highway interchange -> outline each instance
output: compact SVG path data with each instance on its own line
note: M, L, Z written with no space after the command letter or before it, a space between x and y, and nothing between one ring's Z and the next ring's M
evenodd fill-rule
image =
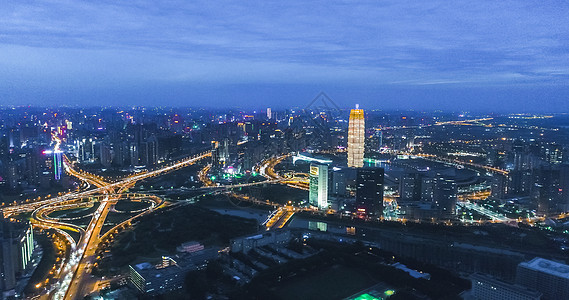
M35 202L5 207L3 213L5 217L25 213L31 213L31 221L34 227L53 230L65 238L68 244L70 252L66 259L52 275L53 282L47 286L36 286L36 288L45 290L39 298L52 299L71 299L82 298L93 291L97 286L97 282L89 275L96 258L96 253L100 245L120 227L130 223L133 219L150 212L157 208L163 203L162 199L153 195L137 194L125 194L125 192L137 182L148 178L158 176L191 165L212 155L209 151L170 164L152 171L137 173L119 180L111 181L99 176L75 169L72 163L65 157L63 161L65 170L69 174L85 182L93 188L85 191L76 191L59 196ZM139 211L133 216L110 229L105 233L101 232L109 211L114 210L114 204L124 199L136 200L149 199L153 203L146 209ZM91 220L85 229L67 222L63 219L53 218L48 216L52 211L84 207L89 202L98 206L91 216ZM80 233L78 242L71 236L68 231ZM56 148L60 145L58 141Z

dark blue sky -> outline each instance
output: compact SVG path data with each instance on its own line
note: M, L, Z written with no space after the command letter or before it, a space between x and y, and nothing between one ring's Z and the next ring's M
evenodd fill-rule
M431 110L435 109L489 111L569 111L569 1L402 1L103 1L24 1L0 1L0 105L120 105L156 105L270 107L303 106L321 91L327 92L340 106L349 107L358 102L365 108Z

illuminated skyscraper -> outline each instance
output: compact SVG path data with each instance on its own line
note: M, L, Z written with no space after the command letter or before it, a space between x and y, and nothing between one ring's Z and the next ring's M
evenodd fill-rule
M365 138L365 124L364 113L362 109L359 109L359 105L356 105L356 109L352 109L350 113L348 133L348 167L363 167L364 152Z
M453 215L456 213L457 191L457 185L454 179L447 178L440 175L435 178L435 186L433 203L436 209L445 215Z
M356 188L356 207L359 215L372 216L380 217L383 213L383 201L384 179L384 168L379 168L366 167L364 168L357 169Z
M321 164L310 164L310 174L309 197L309 204L319 209L324 210L328 208L328 166Z
M53 152L54 156L54 174L55 180L60 180L63 172L62 162L63 160L62 152L60 151L55 151Z

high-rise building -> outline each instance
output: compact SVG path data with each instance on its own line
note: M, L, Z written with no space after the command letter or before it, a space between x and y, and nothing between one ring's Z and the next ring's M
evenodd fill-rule
M332 186L331 190L332 194L343 196L345 196L346 192L346 186L347 180L345 171L343 169L339 169L339 170L334 169L332 173Z
M156 164L158 161L158 141L156 137L154 136L150 136L146 141L141 143L140 153L140 157L144 165L149 166Z
M569 265L564 264L542 258L537 257L528 262L523 262L518 265L516 275L516 283L521 285L543 293L544 299L569 299Z
M453 215L455 214L457 198L457 186L455 180L442 176L438 176L435 181L434 202L435 208L439 210L442 214L447 215Z
M418 173L413 172L404 173L400 178L399 182L399 186L400 200L411 201L419 200L421 196L421 179Z
M532 187L532 196L534 203L537 207L537 214L541 216L548 216L560 212L560 208L558 206L562 200L562 195L563 189L560 184L560 169L551 165L547 165L534 170L534 184Z
M560 180L561 198L559 202L559 210L564 212L568 212L569 210L569 164L562 164L560 167Z
M103 167L107 168L111 166L113 156L113 152L111 149L111 145L107 142L103 142L101 143L100 144L100 162Z
M2 293L1 297L4 299L14 295L18 277L28 267L31 260L34 249L34 238L31 224L13 224L6 220L0 215L0 290Z
M323 164L310 164L310 173L309 196L309 204L323 210L328 208L328 166Z
M434 196L435 185L435 181L434 178L430 177L423 177L421 180L421 201L432 203Z
M368 216L381 216L383 212L383 201L384 179L384 168L367 167L365 168L361 168L357 170L356 181L356 208L359 214L362 214Z
M137 143L133 142L131 142L129 146L130 161L130 165L132 166L136 166L138 165L139 157L139 148Z
M63 154L61 151L57 150L58 151L54 151L53 156L54 154L54 176L55 180L61 180L61 177L63 173Z
M362 109L359 109L359 105L356 105L356 109L352 109L350 113L348 132L348 167L363 167L364 152L365 144L365 124L364 113Z
M270 120L272 119L272 113L271 108L267 108L267 112L266 110L267 115L267 119Z
M511 178L511 177L504 176L500 175L494 175L491 179L491 186L492 196L499 199L504 199L508 193L509 187L510 187L508 183ZM516 171L511 171L514 172L518 172Z
M562 163L564 159L563 156L563 146L552 143L549 143L541 146L542 156L545 161L552 164L558 164Z

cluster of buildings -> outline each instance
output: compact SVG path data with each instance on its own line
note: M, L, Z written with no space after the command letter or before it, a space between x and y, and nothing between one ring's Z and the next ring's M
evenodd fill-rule
M347 144L347 165L333 163L332 160L326 161L305 155L298 156L303 159L311 162L309 174L310 185L309 204L321 210L331 209L353 212L363 217L379 217L383 215L384 207L384 194L388 192L396 197L390 197L398 201L393 205L399 207L401 214L408 218L422 219L441 218L452 218L456 212L456 204L460 187L481 184L476 178L457 176L455 168L409 166L411 163L404 159L391 159L388 173L381 167L377 167L369 159L364 162L364 153L369 147L366 143L374 139L367 137L365 125L365 115L362 109L356 108L351 111L348 125ZM345 199L354 197L353 204Z
M500 199L521 198L533 205L540 216L551 216L563 212L569 211L569 164L567 160L566 150L559 143L547 142L524 141L517 138L502 151L504 157L501 163L509 169L508 177L496 177L493 182L493 194ZM499 159L495 162L500 163Z
M220 134L219 140L212 140L212 173L217 175L225 173L230 174L251 172L262 160L279 154L300 151L307 146L307 138L301 132L290 130L280 127L276 121L268 119L266 120L253 120L238 122L220 124L219 127L225 129L226 134ZM240 147L242 141L248 142Z
M304 259L319 253L313 249L299 249L293 250L288 247L290 241L298 238L297 234L288 230L274 230L252 235L234 238L230 242L229 253L221 257L225 272L230 275L239 284L243 284L248 282L260 272L276 265L283 264L289 261L297 259Z
M62 161L63 157L61 152L55 151L50 147L52 131L57 130L64 131L66 127L48 125L50 118L37 112L31 111L16 111L5 115L0 125L0 195L18 195L22 194L35 195L42 191L50 191L54 189L70 188L71 183L63 174ZM8 201L1 197L0 201Z
M485 127L463 126L450 127L457 131L454 135L442 135L443 130L430 129L428 139L422 138L420 144L420 150L425 153L452 160L458 160L491 167L506 171L506 174L497 172L490 176L484 176L493 198L498 199L505 203L512 202L530 210L534 210L540 216L554 217L560 213L569 211L569 162L567 152L569 144L566 137L556 129L541 128L537 126L522 126L512 120L510 123L497 126L486 125Z
M380 217L383 213L384 169L376 167L364 167L365 135L366 135L364 110L357 108L351 110L348 127L347 161L347 165L341 164L334 165L332 160L324 160L302 155L302 159L311 161L309 172L309 205L321 210L333 209L338 210L342 205L336 201L332 201L329 195L342 198L347 197L349 188L355 196L354 211L363 217Z

